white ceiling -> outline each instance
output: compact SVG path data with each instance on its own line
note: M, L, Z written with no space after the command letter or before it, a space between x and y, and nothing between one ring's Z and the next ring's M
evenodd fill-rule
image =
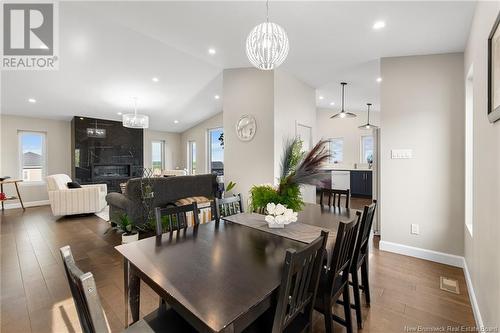
M110 2L60 2L60 69L56 71L2 72L2 113L68 119L74 115L120 120L117 112L131 111L134 97L139 98L139 111L149 115L151 129L180 132L221 111L222 105L222 72L223 68L250 67L244 48L246 36L253 27L265 19L265 3L260 1L246 2L128 2L114 1ZM463 52L466 42L475 4L467 1L423 2L270 2L270 19L286 28L290 42L289 56L281 68L294 74L317 90L318 106L338 110L340 99L340 80L349 82L346 91L346 107L351 110L364 110L366 102L373 102L375 110L379 110L379 61L380 57L455 52ZM371 28L376 20L385 20L386 28L376 31ZM212 46L218 52L211 57L206 50ZM29 104L27 98L35 98L37 103ZM153 82L152 77L158 77L160 82ZM216 94L221 96L220 100L213 99Z

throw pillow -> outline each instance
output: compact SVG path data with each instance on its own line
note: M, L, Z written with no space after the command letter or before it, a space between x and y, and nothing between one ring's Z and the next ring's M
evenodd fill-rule
M77 182L68 182L67 185L68 188L71 189L81 188L81 185Z
M212 221L212 204L211 200L206 197L202 196L197 196L195 197L190 197L177 200L175 203L178 206L186 205L191 203L196 202L199 210L199 218L200 224L206 223ZM190 213L187 214L188 220L188 226L192 225L192 218Z

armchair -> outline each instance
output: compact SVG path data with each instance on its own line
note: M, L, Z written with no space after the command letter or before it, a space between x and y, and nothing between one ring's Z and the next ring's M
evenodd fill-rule
M52 211L54 215L69 215L100 212L107 204L105 199L107 192L107 188L106 184L82 185L82 188L68 189L67 183L72 181L68 175L62 174L47 176L47 186L49 199Z

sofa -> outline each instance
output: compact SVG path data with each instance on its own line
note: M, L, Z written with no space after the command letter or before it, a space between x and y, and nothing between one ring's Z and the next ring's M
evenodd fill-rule
M69 189L67 184L73 180L66 174L55 174L47 177L47 187L50 204L53 214L57 216L71 215L100 212L102 210L107 206L105 198L107 192L107 185L105 184L81 185L81 188L75 188Z
M157 207L166 207L169 205L174 205L177 200L190 197L203 196L212 199L218 196L218 185L216 181L216 175L210 174L203 175L166 177L154 177L148 179L152 186L152 192L155 194L151 200L151 206L153 210ZM109 212L111 221L122 214L126 214L130 217L134 224L142 224L146 222L146 214L143 203L141 187L142 179L140 178L129 179L125 187L125 193L110 193L106 196L106 200L110 208Z

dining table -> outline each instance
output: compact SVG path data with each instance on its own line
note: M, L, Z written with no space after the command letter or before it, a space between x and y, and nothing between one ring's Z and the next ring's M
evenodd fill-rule
M298 221L287 225L282 229L269 228L262 215L254 213L242 213L177 231L147 238L134 242L117 246L116 250L124 257L124 275L125 327L129 324L128 310L130 306L132 322L138 321L140 313L140 281L146 283L196 330L200 332L240 332L253 322L271 307L280 285L285 255L288 249L300 250L320 235L322 229L329 232L327 250L331 256L339 223L348 223L357 218L360 211L353 209L306 204L298 216Z

